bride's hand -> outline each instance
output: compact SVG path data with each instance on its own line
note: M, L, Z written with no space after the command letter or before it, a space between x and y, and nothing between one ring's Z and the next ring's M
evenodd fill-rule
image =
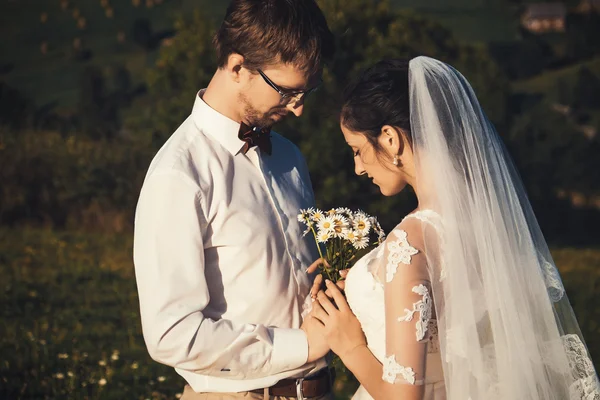
M342 360L356 348L366 345L366 340L359 321L352 312L344 296L336 285L329 281L326 281L327 288L336 304L334 304L325 292L319 291L317 295L317 300L313 304L312 317L320 321L322 325L321 329L324 336L332 351L336 353Z
M320 274L315 277L310 293L311 298L316 299L317 292L322 289L323 283L323 276ZM307 273L311 274L317 270L321 264L327 264L326 260L322 258L319 258L310 265L307 270ZM345 289L345 281L340 279L336 284L342 291ZM345 279L349 269L346 269L339 272L342 279ZM326 294L331 297L330 293L327 289Z

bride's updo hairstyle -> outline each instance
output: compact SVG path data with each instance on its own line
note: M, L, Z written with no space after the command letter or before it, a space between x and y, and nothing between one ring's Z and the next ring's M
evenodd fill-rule
M365 70L353 81L346 88L343 95L343 103L340 115L341 124L346 128L354 132L363 134L371 144L377 154L381 154L381 148L378 141L383 126L388 125L398 128L405 136L408 142L412 143L410 122L409 95L409 60L391 59L381 61Z

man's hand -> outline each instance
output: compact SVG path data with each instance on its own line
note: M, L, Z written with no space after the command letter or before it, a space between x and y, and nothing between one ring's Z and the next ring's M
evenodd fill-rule
M313 362L325 356L329 352L330 348L322 334L323 324L310 314L306 316L301 328L306 334L308 342L308 358L307 363Z
M315 278L310 293L311 299L316 299L317 293L322 289L326 289L324 286L324 280L322 275L318 274ZM310 274L316 271L322 264L328 265L327 261L323 258L319 258L308 267L307 272ZM349 270L347 269L339 272L342 280L339 280L336 284L340 290L344 291L345 285L345 279ZM331 298L331 291L327 290L324 292Z

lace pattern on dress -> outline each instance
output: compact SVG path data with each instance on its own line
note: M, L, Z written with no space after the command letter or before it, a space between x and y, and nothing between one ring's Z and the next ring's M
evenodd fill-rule
M383 367L383 374L382 379L387 382L392 384L397 383L409 383L413 385L419 385L423 384L423 380L416 381L415 377L415 373L412 368L402 366L397 363L395 359L395 355L393 355L384 358ZM397 378L400 373L401 378Z
M407 234L404 230L398 229L393 231L398 240L394 241L390 241L387 245L389 252L386 268L386 282L391 282L396 272L397 272L398 264L401 263L408 265L411 263L412 255L418 254L418 250L413 247L408 243Z
M423 222L428 224L433 227L439 236L440 241L440 251L442 251L444 246L443 243L444 236L443 234L443 226L441 216L436 212L432 210L427 209L423 210L420 210L416 212L405 217L405 219L411 218L415 218ZM442 263L439 266L439 281L442 282L446 277L447 272L445 267ZM444 257L440 257L440 263L443 258Z
M432 314L432 301L428 289L425 285L421 284L412 288L412 292L421 295L422 299L413 304L413 310L405 309L405 316L397 318L399 322L408 322L412 321L414 314L418 312L420 315L420 319L416 323L416 337L417 341L424 340Z
M563 285L558 271L555 266L551 263L544 259L543 262L543 272L544 278L549 296L553 302L557 302L561 300L565 294L565 290Z
M587 349L577 334L571 334L563 336L563 342L575 382L569 387L570 397L571 400L579 399L588 400L600 400L600 385L592 362L588 355Z

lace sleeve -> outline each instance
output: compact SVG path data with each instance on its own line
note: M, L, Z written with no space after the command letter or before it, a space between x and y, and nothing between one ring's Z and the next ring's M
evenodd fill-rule
M420 234L419 224L416 220L407 224L403 223L391 233L385 245L385 302L386 324L386 355L383 365L383 380L393 384L424 385L428 339L428 331L429 322L432 317L432 303L430 279L426 266L426 258L422 251L412 245L419 242Z

